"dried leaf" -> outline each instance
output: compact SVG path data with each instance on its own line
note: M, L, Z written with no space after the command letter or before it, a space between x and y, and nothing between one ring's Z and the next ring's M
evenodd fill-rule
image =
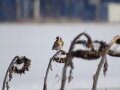
M106 75L107 70L108 68L108 64L106 60L104 64L104 68L103 71L105 77Z

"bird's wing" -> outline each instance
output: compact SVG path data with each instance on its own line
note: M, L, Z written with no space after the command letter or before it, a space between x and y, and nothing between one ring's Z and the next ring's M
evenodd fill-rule
M52 50L54 50L56 46L56 40L53 45Z

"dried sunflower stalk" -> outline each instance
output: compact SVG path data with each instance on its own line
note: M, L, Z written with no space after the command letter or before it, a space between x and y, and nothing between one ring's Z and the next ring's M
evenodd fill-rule
M4 79L3 84L2 90L5 90L5 85L7 89L8 90L9 90L10 86L9 87L9 83L13 77L13 73L20 74L20 75L25 74L26 71L30 71L29 70L31 64L31 60L24 56L19 57L21 56L15 56L11 62L8 68Z

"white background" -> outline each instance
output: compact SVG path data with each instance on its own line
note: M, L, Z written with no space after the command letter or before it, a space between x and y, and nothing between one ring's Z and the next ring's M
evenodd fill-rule
M56 52L57 51L52 50L52 47L55 40L56 36L61 36L64 41L65 45L64 44L63 50L68 51L70 44L74 37L80 33L85 31L86 32L91 36L93 40L103 40L107 42L108 43L114 36L119 35L120 35L120 25L118 24L114 24L84 23L75 23L63 24L59 23L55 24L27 24L21 23L23 24L19 24L11 23L13 24L8 24L4 23L6 24L0 24L0 88L2 88L2 85L5 73L9 64L13 58L17 55L21 56L25 56L31 59L32 60L32 64L29 72L28 73L27 71L25 75L17 75L15 74L10 84L11 87L10 90L33 90L42 89L43 87L44 76L46 71L49 60ZM95 73L97 68L98 62L99 64L100 59L99 59L95 61L87 61L82 59L78 59L74 58L74 64L75 68L73 74L74 78L70 84L67 84L66 88L91 88L92 86L92 81L93 83L92 77ZM107 56L109 66L108 68L107 77L104 77L102 71L98 82L98 87L101 88L115 87L116 88L120 87L120 58L113 57ZM48 88L55 89L59 89L61 81L57 81L59 80L59 78L55 78L56 74L59 74L60 79L61 77L61 73L63 64L59 64L55 62L52 63L53 69L53 71L50 71L48 81Z

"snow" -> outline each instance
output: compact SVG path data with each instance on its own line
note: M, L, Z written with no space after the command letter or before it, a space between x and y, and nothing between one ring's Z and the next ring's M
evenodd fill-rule
M87 47L83 44L75 44L73 51L79 50L90 51L92 49Z
M66 54L61 54L61 52L59 53L54 57L56 58L60 58L58 59L62 58L65 58L66 56Z
M94 42L93 45L94 49L97 51L98 51L100 47L100 43L98 43Z
M93 48L89 48L85 46L85 45L81 43L82 44L75 44L73 51L80 50L87 51L91 51L92 49ZM93 43L94 50L98 51L100 47L100 43L94 42Z
M112 51L117 52L115 53L120 53L120 44L118 44L114 43L110 49Z
M64 42L65 43L62 49L66 51L67 52L70 46L71 42L74 38L77 35L84 31L88 33L91 37L93 41L96 40L103 40L109 43L109 42L114 36L119 35L120 35L120 25L118 24L94 23L66 23L68 24L62 23L50 23L45 24L41 23L33 23L35 24L27 23L29 24L21 23L1 23L0 26L0 71L2 72L0 75L0 87L2 87L2 83L4 78L5 73L9 64L16 55L21 56L25 56L32 60L31 62L31 66L30 71L25 74L21 76L17 75L14 75L14 77L10 83L11 89L9 90L33 90L42 89L43 87L44 76L50 59L56 52L55 50L51 50L53 44L56 36L60 36ZM73 72L73 74L74 78L70 84L66 84L66 88L91 88L92 86L92 82L93 82L92 78L95 73L98 64L100 60L101 59L99 59L95 61L86 61L82 59L77 59L76 57L74 60L74 64L75 68ZM119 87L120 83L120 71L118 70L120 67L120 59L118 58L107 56L109 65L107 75L108 76L104 77L102 71L101 72L100 77L98 83L98 87L101 88L115 87ZM50 71L48 81L48 88L57 89L61 86L60 85L61 81L58 82L58 78L55 78L56 73L61 77L61 75L63 64L59 64L52 61L52 65L53 71Z
M18 70L22 69L22 68L24 65L24 63L20 64L14 64L14 67L17 67Z

